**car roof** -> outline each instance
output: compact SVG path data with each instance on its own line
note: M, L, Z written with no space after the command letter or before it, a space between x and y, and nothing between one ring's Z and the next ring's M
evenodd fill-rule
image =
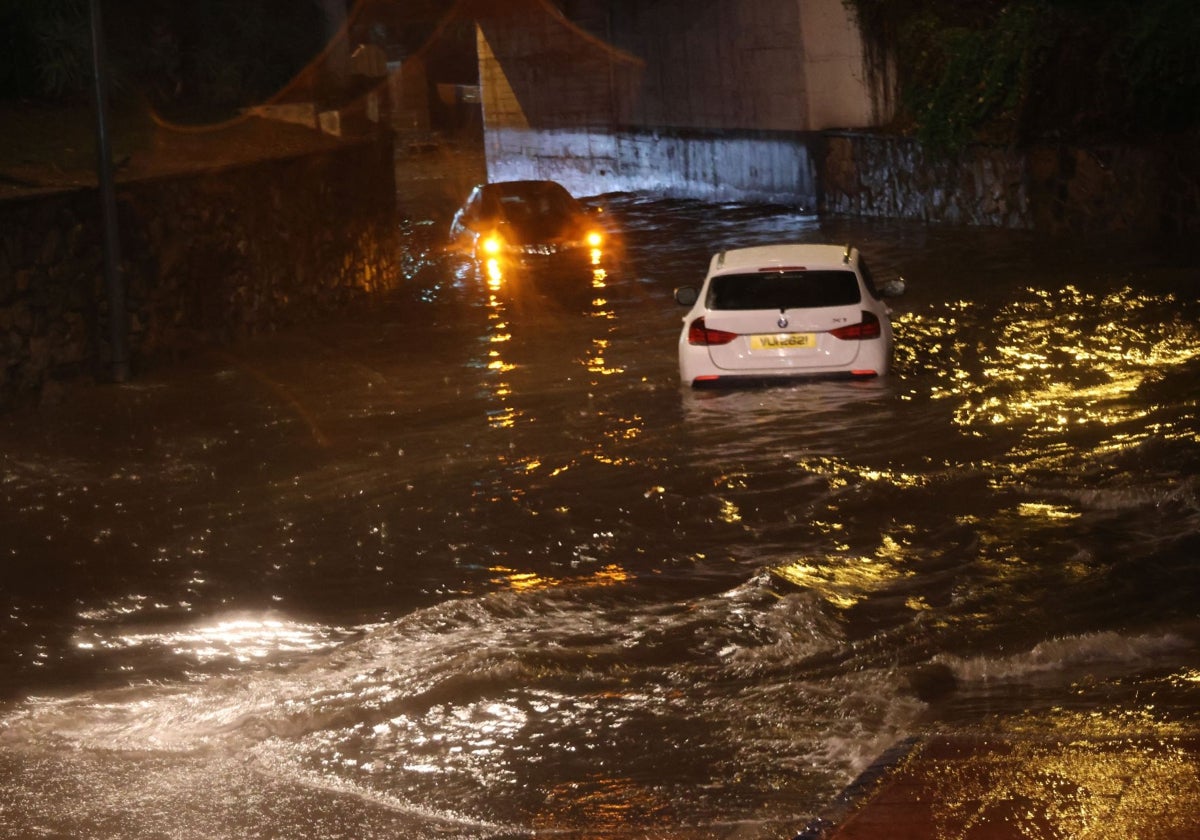
M802 266L811 269L834 269L845 268L857 262L857 251L848 245L787 243L726 250L713 256L709 274L743 273L764 268L790 268Z
M507 196L530 195L540 195L548 193L564 194L569 195L568 191L558 182L547 180L515 180L507 181L489 182L481 186L481 190L488 193L496 193Z

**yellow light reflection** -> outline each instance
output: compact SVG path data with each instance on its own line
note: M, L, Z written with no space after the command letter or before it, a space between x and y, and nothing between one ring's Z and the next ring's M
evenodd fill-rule
M608 564L588 576L569 580L541 575L535 572L524 572L501 566L492 567L488 570L497 575L491 582L495 585L505 587L514 591L537 591L569 585L576 586L613 586L630 580L631 576L628 571L616 564Z
M547 791L541 811L533 815L532 826L537 836L577 836L584 838L635 836L655 837L686 836L677 829L678 810L670 793L640 779L598 774L558 784ZM581 834L577 826L587 826L588 830ZM640 827L637 832L630 832L630 826ZM692 832L692 837L706 836L701 833Z
M488 412L487 415L488 424L493 427L500 428L511 428L515 426L516 420L520 417L520 413L510 406L502 406L501 408Z
M1018 511L1022 516L1033 519L1058 520L1068 520L1078 518L1080 514L1063 506L1043 503L1031 503L1023 503L1018 506Z
M718 517L723 521L727 523L733 524L741 521L742 517L736 503L729 500L721 500L721 509Z
M631 575L621 567L615 564L610 564L599 570L593 575L592 582L598 585L613 585L625 582L631 579Z
M561 579L543 577L535 573L529 572L523 573L501 568L496 568L491 571L503 573L503 577L494 580L495 583L505 585L513 591L532 591L555 587L562 583Z
M485 272L489 288L493 290L498 290L501 286L503 282L503 271L499 260L495 258L489 258L485 264Z
M619 374L624 372L624 367L610 366L605 361L604 353L609 347L609 341L602 339L593 339L594 355L586 360L585 365L589 372L605 376Z
M821 560L800 560L774 567L769 570L772 575L798 588L815 592L831 604L840 608L852 607L872 594L911 575L905 567L910 557L910 549L901 541L885 534L881 539L873 557L830 555ZM908 604L911 609L923 610L928 608L920 599L909 599Z
M771 568L771 574L799 588L815 592L832 605L844 609L852 607L888 580L883 567L866 558L851 560L839 558L822 564L798 562Z
M1195 837L1195 815L1200 812L1200 777L1195 774L1200 748L1193 734L1181 726L1157 721L1143 710L1126 710L1052 713L1052 717L1006 722L1004 737L996 739L933 739L902 764L888 781L903 787L909 797L930 802L929 825L915 827L922 836L957 837L999 831L1005 837L1068 837L1077 840L1106 840L1113 837Z
M1200 355L1200 332L1195 325L1176 321L1146 329L1136 326L1141 312L1172 306L1171 297L1151 297L1129 287L1104 295L1093 295L1068 285L1052 294L1044 290L1030 291L1032 299L1015 302L997 316L1002 326L998 346L977 356L982 367L973 375L965 366L969 354L958 344L948 349L952 372L947 385L936 388L934 396L961 398L962 402L955 412L955 422L962 427L1019 426L1038 436L1055 436L1082 426L1110 426L1142 420L1152 412L1140 400L1126 399L1161 370L1185 365ZM946 326L954 326L954 320L929 319L912 323L913 331L934 342L946 337ZM1064 306L1076 316L1063 318Z

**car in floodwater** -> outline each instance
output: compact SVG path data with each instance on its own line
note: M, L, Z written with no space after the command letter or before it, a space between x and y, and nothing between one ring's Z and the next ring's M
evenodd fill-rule
M607 239L606 232L597 219L598 211L586 207L559 183L547 180L517 180L487 183L476 186L452 219L449 232L451 248L471 256L492 276L513 267L560 256L580 256L593 263L599 260Z
M903 292L903 280L891 281L881 292L858 248L828 244L777 244L720 251L712 257L703 285L677 287L674 297L679 304L689 306L678 342L681 382L692 387L756 384L817 378L868 379L887 373L894 343L889 308L883 299Z

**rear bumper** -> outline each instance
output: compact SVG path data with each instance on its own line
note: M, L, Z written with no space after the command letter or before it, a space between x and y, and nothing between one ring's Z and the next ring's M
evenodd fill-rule
M840 371L784 375L740 375L698 376L691 381L691 387L697 389L742 388L767 387L807 382L865 380L874 379L881 375L876 371Z

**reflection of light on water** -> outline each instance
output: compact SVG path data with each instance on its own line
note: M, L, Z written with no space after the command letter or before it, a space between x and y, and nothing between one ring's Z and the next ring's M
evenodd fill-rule
M968 304L950 305L960 311L958 317L930 318L910 325L947 364L946 384L934 389L933 396L952 396L963 400L955 414L956 424L968 428L984 426L1024 426L1041 435L1056 435L1080 426L1110 426L1143 419L1152 409L1126 399L1157 372L1186 363L1200 355L1200 341L1194 324L1156 322L1153 316L1136 317L1153 309L1176 306L1170 298L1152 298L1128 287L1099 297L1069 286L1052 291L1031 290L1032 299L1015 302L995 316L1001 325L997 347L982 350L978 358L981 367L974 371L962 339L951 342L953 335L972 333Z
M899 471L861 466L837 458L822 456L798 459L796 466L807 474L823 476L831 488L842 488L862 484L867 482L887 484L899 488L913 488L928 485L930 476Z
M796 562L771 568L772 574L799 588L815 592L832 605L842 608L852 607L878 589L903 576L897 570L872 558L861 557L857 558L828 558L819 564L815 563Z
M105 650L112 651L151 647L169 648L174 654L205 662L217 659L231 659L241 662L257 661L279 654L305 653L330 648L340 643L343 639L333 637L328 628L278 619L239 618L178 630L138 633L121 633L107 638L99 631L86 637L76 636L75 645L80 650Z
M487 419L490 426L498 428L512 428L522 414L510 406L504 406L487 412Z
M501 358L499 351L491 351L489 354L490 360L487 365L488 369L494 371L503 373L511 371L515 369L515 365L506 362Z
M645 836L682 836L677 831L677 804L667 792L647 786L644 780L598 772L586 778L556 785L546 793L544 809L534 817L533 826L537 833L573 834L576 826L589 826L588 836L619 836L631 834L630 827L637 826L636 835ZM694 836L708 836L705 831Z
M1027 502L1019 505L1018 510L1021 515L1033 519L1058 520L1068 520L1078 518L1080 514L1060 505Z
M618 366L611 366L606 363L605 354L611 343L605 339L593 339L594 355L586 360L586 366L589 372L605 376L623 373L625 368Z
M485 268L485 272L489 289L493 290L498 290L501 286L503 282L503 272L499 260L495 258L490 258L486 261Z
M725 499L721 501L721 509L718 517L723 521L727 523L733 524L741 521L742 517L737 504L730 500Z
M888 535L883 535L873 557L827 556L819 561L800 560L770 568L771 574L799 588L815 592L831 604L841 608L852 607L876 591L912 575L905 567L910 559L911 550L907 543ZM914 610L924 609L925 605L918 599L910 600L907 605ZM898 525L898 531L911 530Z
M502 351L513 339L505 313L506 305L499 294L491 293L487 299L489 327L486 339L488 346L486 354L486 369L495 374L502 375L514 371L517 366L505 360ZM512 428L521 414L504 400L512 395L512 387L508 381L501 379L490 383L490 390L500 403L498 407L488 411L486 415L489 426L495 428ZM489 275L489 287L494 292L500 288L501 279L498 274L494 276ZM490 260L488 264L495 263L495 260Z
M534 572L524 572L501 566L492 567L488 570L500 576L493 578L493 583L507 588L513 591L526 591L545 590L569 584L573 586L612 586L629 580L630 576L625 569L615 564L609 564L586 577L573 578L568 581L558 578L544 576Z
M1194 837L1196 804L1200 803L1200 780L1196 773L1197 750L1194 735L1187 727L1157 719L1152 707L1145 708L1079 711L1055 710L1049 715L1005 722L1006 737L993 743L967 744L956 753L943 749L943 756L910 763L904 783L919 794L923 789L939 791L931 814L935 836L960 836L961 826L1001 820L1015 836L1071 837L1086 840L1114 837Z

